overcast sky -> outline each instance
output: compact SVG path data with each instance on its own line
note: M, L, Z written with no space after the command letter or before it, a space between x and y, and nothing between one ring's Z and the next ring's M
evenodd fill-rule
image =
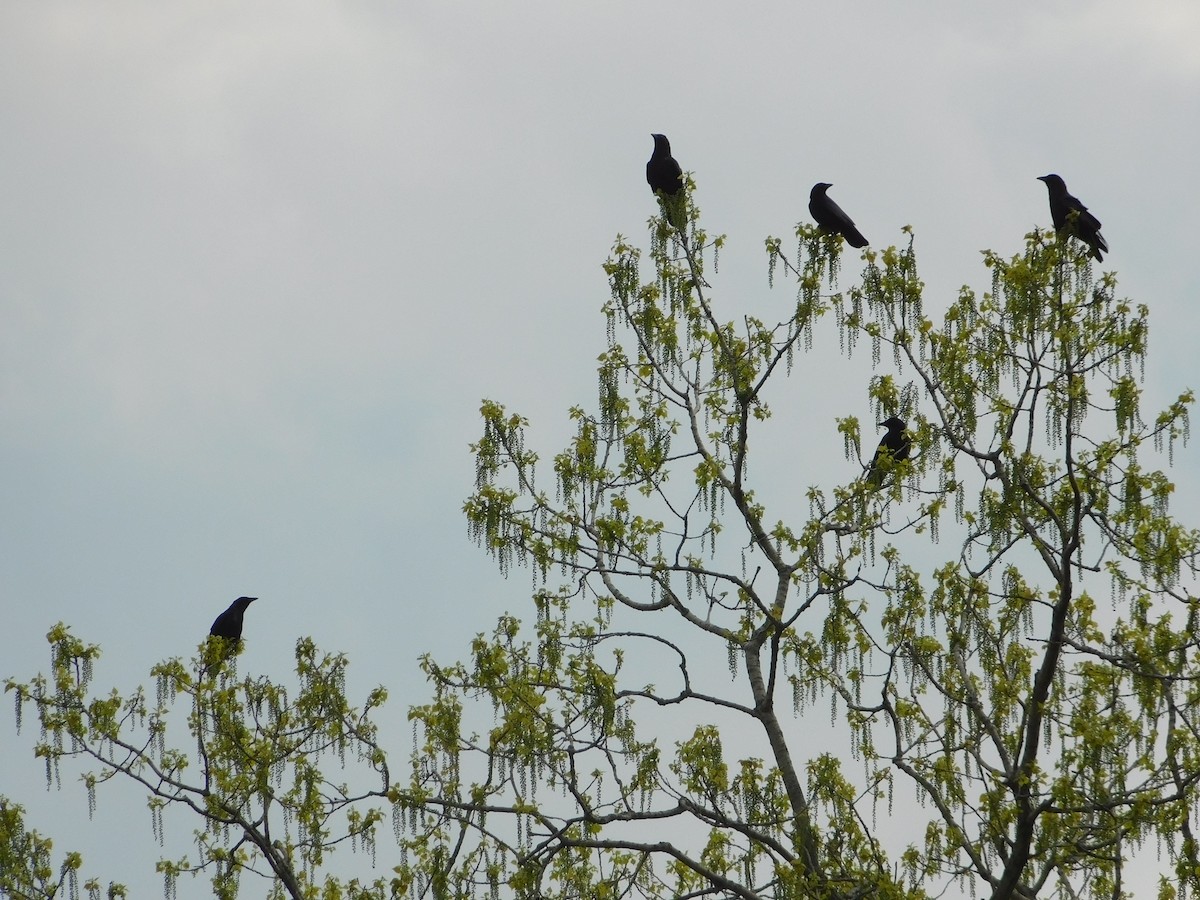
M988 289L980 249L1017 253L1027 230L1050 223L1042 174L1058 172L1102 221L1122 293L1152 308L1146 388L1157 405L1196 383L1199 272L1193 258L1200 182L1200 5L1193 0L1010 3L692 3L270 2L80 3L47 1L0 6L0 312L0 678L46 670L45 631L59 619L105 649L97 683L130 688L161 658L191 654L216 614L241 593L262 598L248 611L246 672L287 671L297 636L353 657L351 691L388 684L396 717L428 694L414 661L424 651L455 658L506 609L528 617L526 573L505 580L469 540L460 505L471 490L480 398L496 399L533 419L532 443L549 458L568 435L567 407L593 404L595 360L604 347L605 256L618 232L643 244L654 203L643 177L653 132L666 132L683 167L694 172L706 227L729 238L712 296L724 317L791 300L790 286L768 292L763 241L807 219L807 190L820 179L876 247L901 241L900 227L912 224L931 314L966 284ZM848 378L813 395L798 383L796 412L777 407L773 433L789 447L803 417L820 438L796 453L792 491L852 478L832 416L869 416L867 354ZM16 737L10 715L0 717L0 790L29 807L31 824L86 852L96 837L64 826L87 809L74 783L69 798L47 797L31 750L36 727ZM157 892L154 872L115 870L90 857L85 871ZM1195 498L1196 445L1176 457L1182 497ZM149 846L149 817L133 799L128 840ZM843 284L859 270L849 255Z

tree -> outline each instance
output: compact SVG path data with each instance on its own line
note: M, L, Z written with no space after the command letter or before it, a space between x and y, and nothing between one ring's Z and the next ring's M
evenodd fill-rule
M1194 602L1180 579L1193 566L1200 536L1169 517L1170 480L1142 462L1187 437L1189 392L1150 420L1140 410L1149 313L1118 298L1113 276L1095 277L1086 254L1036 230L1012 259L989 253L990 291L963 290L937 324L925 312L913 245L866 252L860 281L839 291L842 241L801 225L794 258L768 239L769 272L796 285L796 302L782 322L723 318L709 290L722 238L709 239L689 201L684 231L652 219L647 280L640 251L619 237L606 267L611 290L596 409L572 408L575 438L546 465L527 445L525 419L488 400L476 452L477 488L464 507L472 533L507 572L526 564L535 579L533 622L505 614L458 665L422 660L434 696L410 710L418 738L406 779L392 778L369 717L383 690L354 711L338 686L343 661L298 646L299 697L293 701L264 679L196 678L176 660L158 668L159 702L86 695L88 647L57 630L53 682L7 685L40 711L46 760L84 752L105 767L89 787L116 771L142 781L159 809L186 803L205 820L200 859L221 894L233 896L246 866L275 877L274 893L287 896L917 898L953 891L1000 898L1124 896L1129 862L1156 849L1172 863L1158 890L1165 897L1197 889L1200 867L1192 821L1200 775ZM804 437L822 426L807 415L834 331L847 355L869 346L874 375L862 379L868 409L908 420L914 450L877 486L849 471L839 483L820 483ZM354 839L372 847L389 810L399 846L392 879L353 883L319 872L330 846ZM788 471L750 474L751 451L765 440L776 406L802 439ZM325 748L357 754L369 787L337 789L316 763ZM190 705L195 751L164 750L165 707L178 698ZM864 460L857 417L837 421L849 458ZM136 722L149 726L144 744L120 736ZM804 496L807 511L785 507L783 496ZM189 864L162 864L172 878Z
M601 878L614 896L897 897L954 888L993 897L1121 896L1124 867L1136 847L1159 844L1175 866L1162 891L1194 888L1199 871L1190 819L1196 800L1195 602L1178 584L1182 569L1194 565L1198 537L1168 517L1169 480L1142 467L1142 455L1187 436L1187 392L1147 424L1139 406L1148 312L1117 299L1112 275L1095 280L1085 255L1036 231L1012 260L990 253L991 292L963 291L938 324L925 315L913 246L867 253L860 285L834 294L841 243L801 226L796 261L769 239L769 260L798 284L794 314L779 324L719 319L708 295L706 252L721 247L697 229L678 241L659 224L651 248L654 278L641 281L639 251L619 239L606 268L613 290L597 410L573 409L578 435L553 461L553 493L540 488L538 456L525 448L525 420L487 402L477 455L478 489L466 507L473 531L503 568L528 562L545 585L556 575L566 586L539 594L537 640L518 645L513 622L478 644L472 666L433 670L447 704L465 692L484 692L496 705L498 723L486 738L445 753L455 772L472 753L522 780L476 782L470 790L527 817L523 841L512 851L523 878L547 896L572 896ZM899 412L916 426L916 451L878 494L861 480L808 490L809 515L770 507L780 485L756 485L749 473L753 437L772 413L767 391L814 343L823 319L831 319L846 349L868 342L877 374L864 386L879 418ZM833 702L842 749L810 755L788 712L808 722L820 702ZM696 729L671 750L645 735L652 708L686 707ZM735 676L720 690L697 686L706 664L725 655ZM668 687L641 686L621 672L640 653ZM802 420L805 389L821 382L811 369L787 398L789 414ZM851 415L838 422L849 449L861 459L859 423ZM558 787L570 803L540 802L526 783ZM903 840L882 826L898 802L905 808ZM949 558L937 560L946 518L958 529ZM763 751L735 758L726 748L733 736ZM1100 592L1115 596L1112 616L1097 609ZM478 821L450 807L445 815L464 825ZM914 822L914 796L928 821Z
M63 895L73 899L79 896L79 872L83 863L82 856L74 852L65 854L56 872L52 858L53 846L51 839L26 828L24 807L0 796L0 896L24 900L35 898L50 898ZM90 900L97 900L102 895L99 881L90 878L84 885ZM104 895L111 900L127 896L124 886L110 882Z
M308 638L298 641L295 655L298 686L294 693L264 677L237 679L236 658L220 638L208 641L189 668L176 658L154 666L155 699L140 689L129 695L93 695L90 688L100 647L81 641L60 623L46 635L51 646L51 677L38 676L27 684L6 680L6 690L16 694L18 725L26 702L36 707L42 734L35 753L45 759L47 784L61 784L61 761L78 757L101 767L82 776L94 813L98 786L120 775L135 782L146 790L154 835L161 843L168 809L185 808L202 822L195 835L197 861L184 855L159 861L166 897L174 896L176 882L183 874L209 873L216 897L235 897L245 876L269 878L271 897L383 897L393 889L383 878L367 883L322 873L328 853L345 842L373 853L376 829L390 784L387 763L369 713L387 699L382 687L370 693L361 711L350 706L345 695L345 656L321 654ZM331 753L345 770L347 757L357 764L355 774L374 783L355 790L337 781L320 766ZM168 743L169 722L181 711L186 718L187 745ZM30 896L50 897L54 891L40 891Z

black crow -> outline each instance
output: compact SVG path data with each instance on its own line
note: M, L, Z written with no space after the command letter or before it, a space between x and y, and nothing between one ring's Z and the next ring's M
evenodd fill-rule
M1103 260L1102 253L1110 250L1100 232L1101 223L1079 199L1069 193L1063 180L1058 174L1050 174L1037 178L1047 185L1051 215L1055 230L1061 234L1065 232L1074 236L1089 246L1093 257L1099 262Z
M852 220L826 193L831 184L827 183L816 183L810 192L809 211L822 231L843 236L851 247L860 248L868 245L867 239L860 233Z
M258 598L243 596L234 601L231 605L214 620L210 630L210 635L237 641L241 639L244 612L251 602Z
M673 196L683 189L682 169L677 161L672 157L670 144L666 136L661 134L653 134L654 150L650 159L646 165L646 179L653 192L661 192Z
M878 424L888 429L879 444L865 475L865 479L874 489L882 486L888 472L899 462L909 458L911 447L911 438L906 429L906 422L894 416Z
M646 165L646 179L656 197L660 195L669 223L682 231L686 222L683 200L684 182L680 165L671 155L670 143L665 135L653 134L654 150Z

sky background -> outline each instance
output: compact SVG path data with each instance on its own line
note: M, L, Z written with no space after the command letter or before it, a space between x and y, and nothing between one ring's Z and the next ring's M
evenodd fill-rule
M133 687L159 659L190 655L216 615L240 593L262 598L247 612L245 672L288 672L297 636L352 656L351 693L386 683L396 719L429 694L415 661L423 651L454 659L506 609L529 618L527 573L504 578L469 538L460 506L472 488L480 399L493 398L532 419L531 444L549 458L571 433L567 407L594 404L596 356L604 349L605 258L618 232L643 245L655 203L643 179L653 131L667 133L682 167L695 173L705 227L729 237L711 293L722 317L789 306L792 287L767 288L764 237L790 237L814 182L823 180L875 247L902 241L901 226L913 225L928 311L936 317L963 284L989 288L979 250L1017 253L1027 230L1050 223L1043 174L1056 171L1102 221L1122 294L1151 306L1151 350L1144 381L1151 409L1196 383L1197 275L1194 217L1200 192L1200 4L1187 0L981 4L868 0L852 4L359 2L47 3L0 6L0 675L26 679L47 668L46 630L60 619L105 650L96 686ZM149 818L136 794L99 805L128 821L127 833L80 825L87 806L69 771L63 794L46 794L29 727L20 735L0 716L0 792L26 804L31 825L89 854L85 871L157 893L154 872L100 863L106 840L150 846ZM787 453L793 494L853 479L833 416L869 418L869 354L858 355L844 378L794 382L795 408L777 405L771 435ZM1177 514L1196 508L1197 445L1176 455ZM833 339L811 359L835 365ZM842 273L848 287L859 270L851 254Z

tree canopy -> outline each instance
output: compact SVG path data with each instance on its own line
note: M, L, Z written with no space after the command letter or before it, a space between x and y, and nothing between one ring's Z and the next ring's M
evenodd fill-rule
M207 872L218 896L232 897L260 874L274 897L521 897L924 898L951 892L996 898L1146 896L1126 873L1139 857L1160 860L1159 896L1186 896L1200 880L1194 825L1200 767L1195 601L1187 589L1200 536L1170 516L1171 481L1156 468L1188 434L1189 391L1156 413L1141 408L1149 310L1118 297L1115 275L1095 273L1086 247L1034 230L1014 257L985 253L988 290L962 289L936 321L928 313L911 233L900 247L863 251L861 276L843 288L843 239L798 225L794 252L775 237L765 243L772 288L796 292L787 317L768 321L714 290L723 240L702 229L690 185L678 215L652 219L647 251L618 236L605 267L610 289L595 405L571 408L575 437L552 457L529 448L527 420L493 400L483 402L474 491L464 506L471 534L505 573L524 566L533 578L532 607L477 635L461 663L421 660L432 696L409 709L415 743L403 773L377 739L384 689L353 707L344 690L345 657L297 643L295 684L237 674L238 661L169 660L154 669L155 696L92 693L94 648L60 625L51 631L52 674L5 686L37 711L48 780L70 756L90 759L89 792L116 775L137 780L149 794L157 830L176 806L197 814L195 848L160 862L168 890L187 872ZM858 412L906 420L913 450L871 479L860 477L879 435L851 412L831 423L813 417L816 396L830 391L821 367L833 347L864 364ZM806 438L826 427L842 435L845 478L829 481ZM366 852L383 873L357 879L330 870L328 854L344 843ZM783 432L794 442L780 467L763 446Z

